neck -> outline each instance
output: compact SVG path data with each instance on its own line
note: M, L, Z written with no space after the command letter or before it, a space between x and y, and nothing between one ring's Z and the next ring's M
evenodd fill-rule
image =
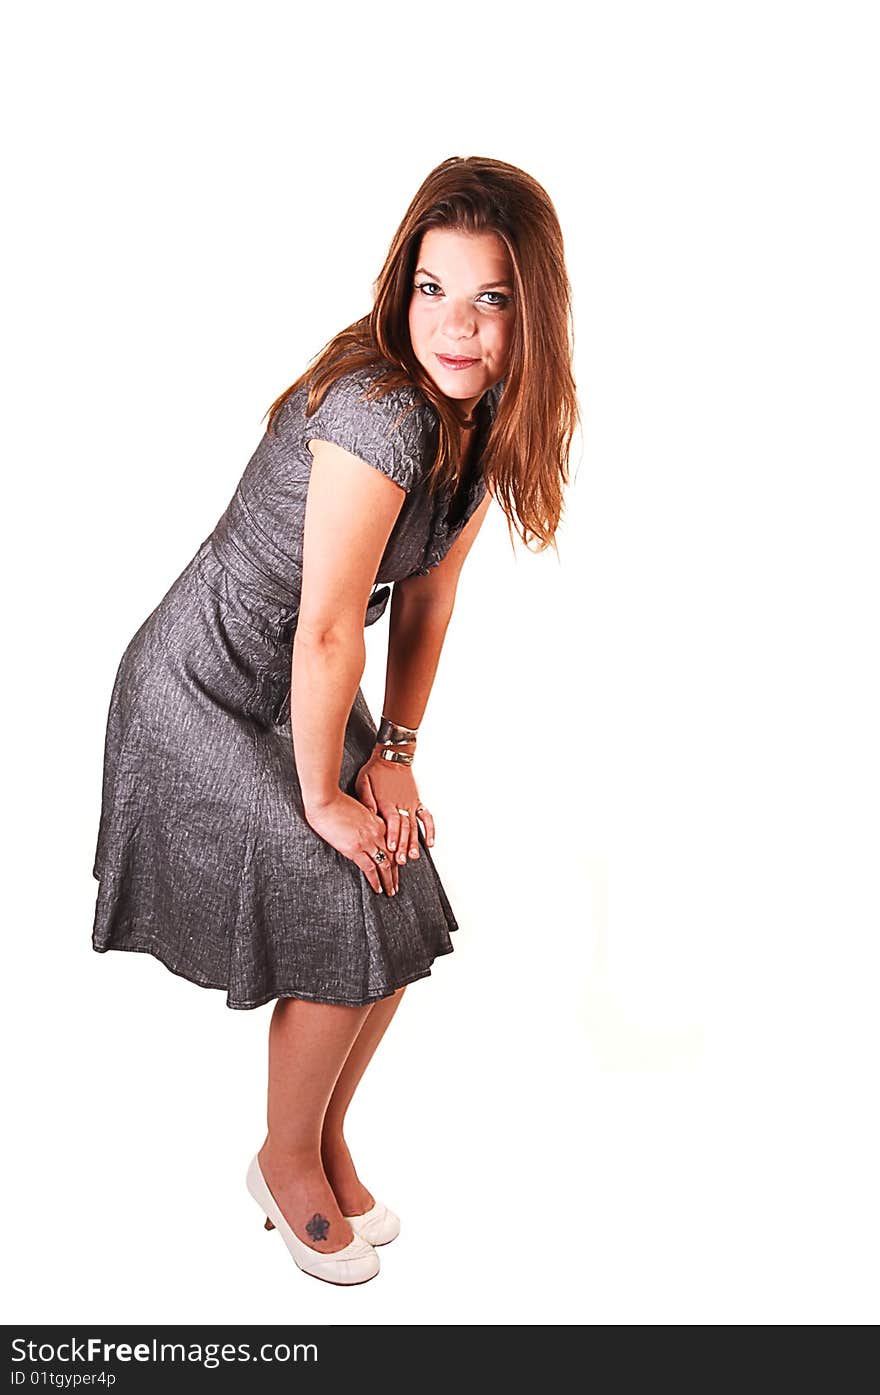
M476 437L474 433L470 431L464 431L460 437L460 467L462 475L470 469L475 453Z

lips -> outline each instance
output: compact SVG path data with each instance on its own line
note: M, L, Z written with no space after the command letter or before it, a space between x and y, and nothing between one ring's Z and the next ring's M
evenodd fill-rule
M457 366L462 366L477 363L480 359L463 356L459 356L443 354L436 354L440 361Z

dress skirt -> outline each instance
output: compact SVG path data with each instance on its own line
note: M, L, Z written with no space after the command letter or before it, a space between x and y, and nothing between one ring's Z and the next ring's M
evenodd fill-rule
M209 537L129 643L117 669L106 728L100 825L93 871L99 883L92 939L95 951L124 950L148 953L194 984L224 991L229 1008L248 1009L284 995L337 1005L364 1006L431 972L432 961L454 949L449 935L458 925L419 827L420 857L401 866L397 896L374 892L361 869L320 837L306 821L294 755L290 719L290 673L294 624L290 611L253 603L247 574L236 574L232 553L222 562ZM378 732L360 687L348 716L339 785L352 796L357 773L370 756ZM377 619L388 599L386 586L373 601L364 623Z

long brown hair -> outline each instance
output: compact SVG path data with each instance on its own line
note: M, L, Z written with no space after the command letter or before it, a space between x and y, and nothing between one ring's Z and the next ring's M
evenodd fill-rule
M562 488L569 480L569 451L579 415L572 365L574 341L570 293L560 224L549 196L536 180L511 164L483 157L451 157L434 168L416 193L393 239L375 286L373 310L334 336L303 374L269 407L269 434L283 403L304 384L310 383L306 411L310 416L334 381L352 370L369 367L379 374L368 395L381 395L395 388L415 385L439 417L438 450L426 477L430 489L457 482L461 471L460 426L463 419L453 402L442 394L414 356L409 335L408 314L421 239L431 227L470 233L494 232L505 242L513 265L515 322L503 388L482 459L485 482L504 512L509 525L533 552L553 546L564 506Z

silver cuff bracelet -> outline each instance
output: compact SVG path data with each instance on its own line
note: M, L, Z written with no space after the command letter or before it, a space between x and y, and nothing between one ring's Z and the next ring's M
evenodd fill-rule
M417 738L417 729L411 729L407 727L393 722L383 715L380 724L376 740L377 744L386 745L399 745L413 743Z
M413 753L393 750L394 749L384 748L378 752L380 758L387 761L409 765L413 764Z

